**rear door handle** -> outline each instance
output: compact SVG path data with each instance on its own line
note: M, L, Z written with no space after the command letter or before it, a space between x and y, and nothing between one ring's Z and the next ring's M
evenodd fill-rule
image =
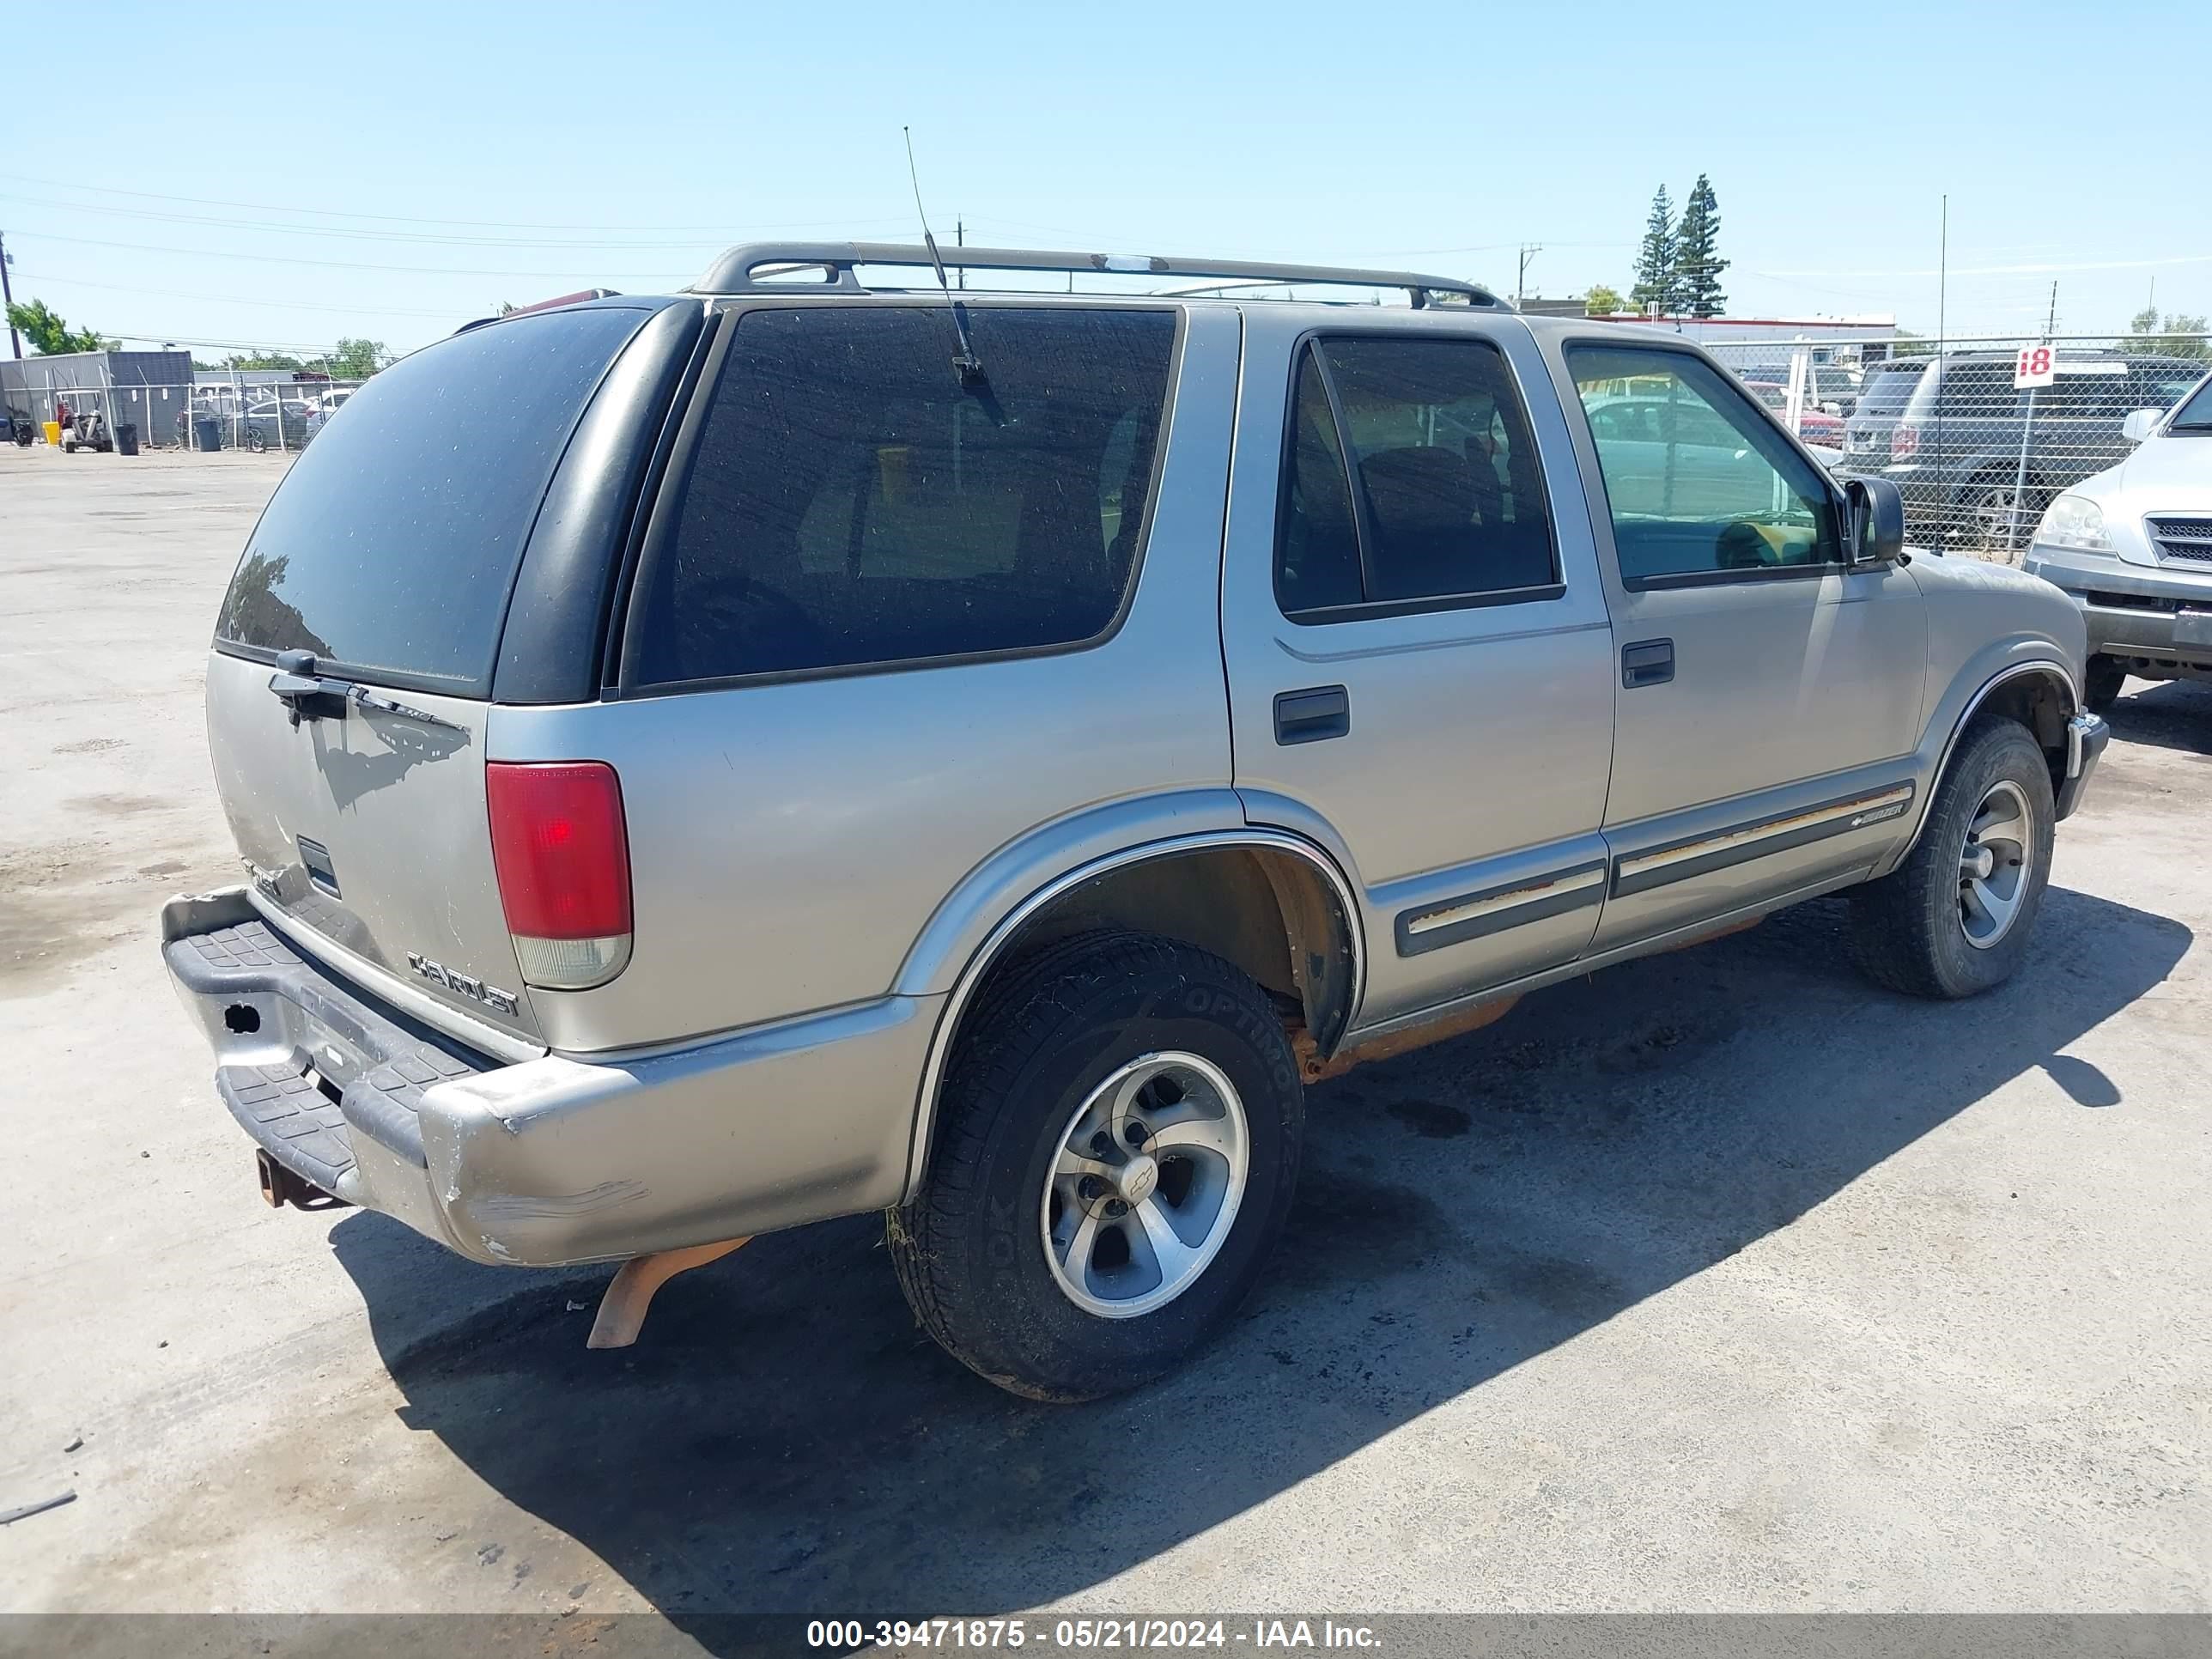
M1674 672L1674 644L1670 638L1632 643L1624 647L1621 658L1622 667L1621 684L1625 689L1635 689L1672 682Z
M1285 745L1347 736L1350 728L1348 690L1341 684L1279 693L1273 702L1277 744Z

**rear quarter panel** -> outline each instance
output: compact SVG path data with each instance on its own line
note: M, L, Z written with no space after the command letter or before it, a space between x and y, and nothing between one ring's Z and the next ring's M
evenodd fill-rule
M675 1041L903 991L945 990L961 963L948 963L942 984L901 985L901 966L948 896L993 855L1054 823L1109 803L1228 786L1231 769L1217 611L1221 536L1239 341L1233 313L1201 308L1188 314L1154 513L1132 602L1120 629L1101 644L1055 654L562 706L494 708L486 753L499 760L605 759L621 776L633 868L635 939L631 965L608 986L580 993L534 992L532 1003L552 1047L581 1053ZM1028 893L994 891L976 902L1009 910Z

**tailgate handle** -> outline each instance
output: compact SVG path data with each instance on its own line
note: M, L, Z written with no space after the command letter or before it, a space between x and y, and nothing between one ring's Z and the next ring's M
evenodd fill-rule
M1670 638L1632 643L1623 647L1621 685L1626 689L1635 689L1672 682L1674 672L1674 644Z
M1276 740L1284 745L1328 739L1349 734L1349 690L1342 684L1279 693L1274 699L1273 707Z

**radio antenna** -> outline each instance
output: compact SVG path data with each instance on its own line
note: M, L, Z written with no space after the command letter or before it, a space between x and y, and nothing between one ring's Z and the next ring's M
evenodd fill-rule
M928 225L920 188L911 140L910 127L902 125L909 174L925 244L950 313L958 348L951 361L963 386L984 381L984 368L973 350L962 311L953 296L944 263Z

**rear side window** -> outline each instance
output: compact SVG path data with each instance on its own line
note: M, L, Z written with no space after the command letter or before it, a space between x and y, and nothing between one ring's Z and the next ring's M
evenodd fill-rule
M376 680L461 695L485 696L516 570L554 468L591 393L617 352L649 313L632 308L599 308L525 317L462 334L410 356L374 377L332 416L293 465L255 528L224 600L217 624L217 647L312 651L323 666Z
M2014 386L2014 366L2011 361L1949 360L1922 374L1905 410L1906 418L1923 425L1942 416L1965 418L2013 416L2017 413L2024 394Z
M1347 619L1361 607L1440 608L1545 595L1558 580L1552 532L1529 427L1502 354L1486 340L1324 338L1305 348L1297 368L1278 521L1275 592L1285 616L1310 622Z
M663 544L656 549L631 636L633 682L647 685L921 661L1070 645L1099 637L1114 623L1130 586L1147 507L1174 349L1176 318L1166 311L977 307L963 313L986 378L965 386L954 368L951 323L941 307L876 306L756 310L740 318Z

